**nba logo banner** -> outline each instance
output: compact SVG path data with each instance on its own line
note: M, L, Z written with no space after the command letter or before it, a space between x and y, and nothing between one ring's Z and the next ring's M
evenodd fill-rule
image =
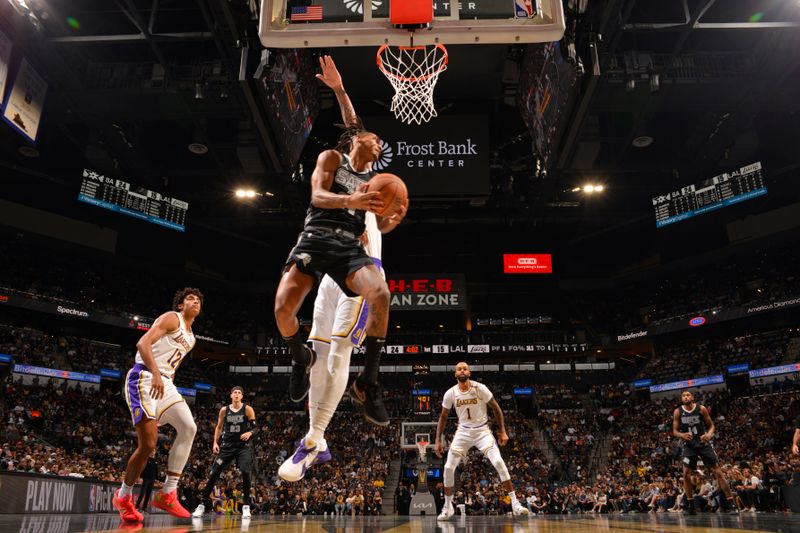
M541 8L539 7L540 0L515 0L515 18L520 19L531 19L535 17Z

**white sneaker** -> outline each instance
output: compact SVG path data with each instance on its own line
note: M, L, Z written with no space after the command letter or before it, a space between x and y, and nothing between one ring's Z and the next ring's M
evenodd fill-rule
M251 518L251 515L250 506L246 505L245 504L242 508L242 519L247 519Z
M518 504L512 506L512 512L514 516L526 516L530 514L530 511L519 503L516 503Z
M202 518L205 512L205 508L204 504L200 503L196 508L192 514L192 517L197 518Z
M451 504L451 506L444 506L440 514L438 515L437 520L446 521L453 517L455 513L454 509Z
M317 446L309 448L306 448L304 439L301 439L293 455L283 462L278 471L278 475L285 481L296 482L303 478L308 468L313 465L325 463L331 460L332 456L328 449L319 451Z

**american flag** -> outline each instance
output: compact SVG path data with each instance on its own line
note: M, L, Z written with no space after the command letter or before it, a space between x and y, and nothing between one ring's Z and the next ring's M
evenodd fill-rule
M291 12L290 21L322 20L323 16L323 6L302 6L300 7L292 7Z

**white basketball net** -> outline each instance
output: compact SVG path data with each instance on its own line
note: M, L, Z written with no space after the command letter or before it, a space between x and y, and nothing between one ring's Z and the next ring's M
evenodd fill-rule
M421 441L417 443L418 450L420 461L424 462L426 458L426 448L428 444L428 442Z
M392 98L391 110L398 119L408 124L416 123L421 125L437 115L433 100L433 92L439 76L447 67L448 57L446 49L442 44L432 46L396 47L384 45L379 48L377 55L377 65L393 86L396 95Z

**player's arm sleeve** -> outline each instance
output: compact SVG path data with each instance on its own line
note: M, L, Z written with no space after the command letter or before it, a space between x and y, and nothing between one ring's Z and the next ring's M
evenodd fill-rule
M248 431L251 432L251 436L254 437L258 434L260 430L257 424L255 413L252 407L247 406L246 410L246 414L248 419Z
M454 402L454 396L450 388L445 394L442 401L442 407L449 410L453 408Z

